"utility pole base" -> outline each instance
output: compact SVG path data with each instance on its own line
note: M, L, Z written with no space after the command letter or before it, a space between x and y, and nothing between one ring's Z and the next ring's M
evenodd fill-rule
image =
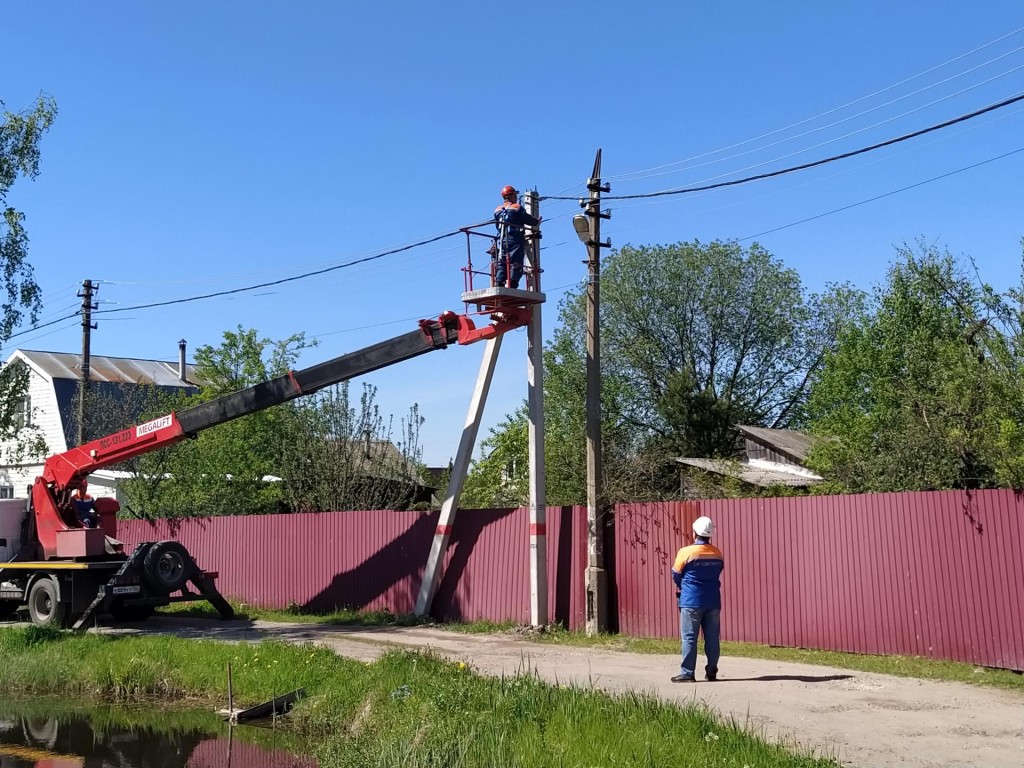
M607 574L604 568L588 567L586 574L586 634L590 636L608 632L609 624L607 612Z

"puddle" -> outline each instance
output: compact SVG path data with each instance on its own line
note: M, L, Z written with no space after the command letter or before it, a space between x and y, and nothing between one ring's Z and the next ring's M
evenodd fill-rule
M302 742L286 731L241 726L230 728L216 714L206 711L169 711L158 709L130 709L89 705L78 708L66 700L38 698L0 701L0 768L264 768L317 768L316 760L303 754Z

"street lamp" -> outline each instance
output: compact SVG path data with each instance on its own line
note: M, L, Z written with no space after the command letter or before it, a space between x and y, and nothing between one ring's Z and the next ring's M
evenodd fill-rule
M588 217L583 214L578 214L573 217L572 224L581 242L587 245L591 239L590 222Z

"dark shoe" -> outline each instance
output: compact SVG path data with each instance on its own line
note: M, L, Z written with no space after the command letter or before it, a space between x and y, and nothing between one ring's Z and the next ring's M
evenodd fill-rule
M672 677L670 682L677 683L686 683L695 682L695 677L686 675L679 674Z
M717 680L717 673L713 672L707 672L705 678L708 681L713 682Z

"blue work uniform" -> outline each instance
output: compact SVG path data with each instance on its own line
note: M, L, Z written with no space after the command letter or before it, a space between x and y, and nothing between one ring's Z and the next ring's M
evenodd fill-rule
M72 502L79 520L84 527L93 528L98 527L98 517L95 508L95 501L91 495L79 496L77 490L72 497Z
M679 594L681 653L682 658L679 679L693 680L695 674L698 634L703 632L707 661L706 672L709 680L717 679L718 665L720 654L720 620L721 598L720 578L724 568L724 557L721 551L706 539L698 537L693 545L681 548L678 552L672 568L672 578Z
M525 226L539 226L539 220L527 212L520 203L505 202L494 210L494 221L499 233L497 262L495 276L495 284L500 287L507 287L518 288L523 270L526 243L525 236Z

